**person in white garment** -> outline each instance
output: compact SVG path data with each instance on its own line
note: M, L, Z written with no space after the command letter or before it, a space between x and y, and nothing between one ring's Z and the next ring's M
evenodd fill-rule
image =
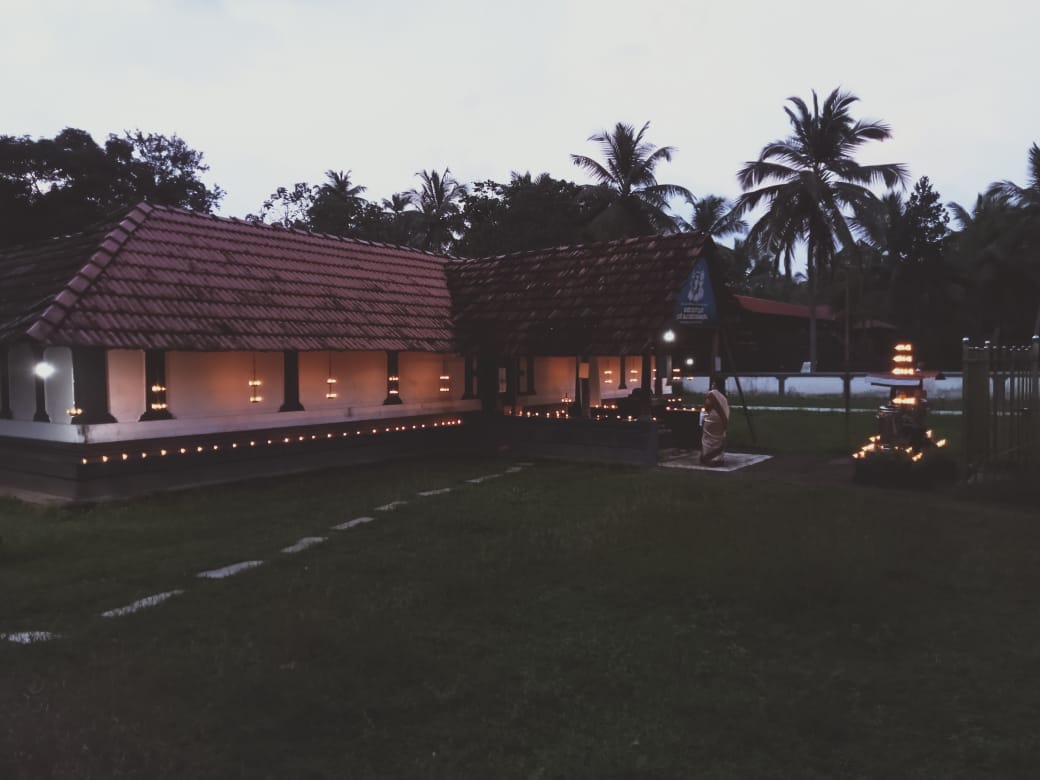
M725 441L728 428L729 416L729 404L724 394L718 389L711 389L707 395L704 407L705 413L702 428L701 453L700 460L702 465L713 466L722 465Z

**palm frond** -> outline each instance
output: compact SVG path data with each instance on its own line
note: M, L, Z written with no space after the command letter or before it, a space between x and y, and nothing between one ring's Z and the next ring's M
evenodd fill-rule
M797 177L799 169L794 167L762 160L747 162L737 173L737 178L742 188L746 190L760 185L770 180L780 182L788 181Z

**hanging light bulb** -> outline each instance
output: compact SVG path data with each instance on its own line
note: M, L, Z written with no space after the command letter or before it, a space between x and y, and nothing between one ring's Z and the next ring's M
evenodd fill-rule
M328 354L328 373L326 381L326 399L333 399L337 398L336 385L337 381L333 374L332 358L332 354L331 350Z
M151 410L156 411L161 411L169 408L166 402L165 395L167 389L165 385L157 383L152 385L150 389L153 397L150 406Z
M56 371L56 369L54 365L45 361L40 361L34 365L33 370L34 375L39 378L45 380L53 376Z
M256 377L256 362L255 353L252 354L252 377L248 383L250 390L249 403L258 403L262 401L263 397L260 393L260 388L262 385L262 381Z

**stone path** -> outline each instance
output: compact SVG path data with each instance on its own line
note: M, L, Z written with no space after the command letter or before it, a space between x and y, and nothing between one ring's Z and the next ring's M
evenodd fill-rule
M184 593L185 589L175 589L141 598L128 605L103 611L100 616L106 618L119 618L155 606ZM247 560L196 573L196 578L215 580L221 580L264 565L264 560ZM42 630L29 630L17 632L0 633L0 640L20 644L31 644L59 639L62 635ZM279 551L284 554L296 554L328 541L328 536L306 536ZM502 472L465 480L469 484L478 485L488 480L520 472L535 464L528 462L519 462ZM331 530L344 531L375 521L373 516L361 516L331 526ZM373 511L388 512L409 504L408 500L398 499L376 507ZM444 487L417 492L418 497L428 497L442 495L452 491L453 487Z

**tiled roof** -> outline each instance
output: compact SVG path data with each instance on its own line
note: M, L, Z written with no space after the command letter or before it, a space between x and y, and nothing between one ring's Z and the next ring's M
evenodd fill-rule
M579 355L638 354L651 345L674 316L677 296L698 258L712 245L706 235L685 233L529 252L450 264L448 268L457 338L469 349L500 350L510 354Z
M759 314L796 317L808 319L810 310L807 305L797 304L741 295L735 295L734 297L740 307L746 311ZM831 320L835 318L832 308L826 304L816 304L816 319Z
M452 260L416 250L316 234L142 204L105 234L93 233L51 245L41 245L0 258L0 341L25 335L43 344L208 351L241 350L389 350L446 352L454 349L445 266Z
M112 226L106 225L75 236L54 239L24 247L17 247L0 255L0 344L24 333L48 307L99 245Z

